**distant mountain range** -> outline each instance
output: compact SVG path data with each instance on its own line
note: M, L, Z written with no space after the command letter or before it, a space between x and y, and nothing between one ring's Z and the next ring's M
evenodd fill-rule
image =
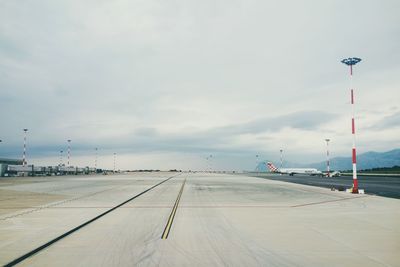
M400 166L400 149L395 149L390 151L384 152L368 152L361 154L357 156L357 169L361 170L374 168L387 167ZM352 169L352 161L351 157L335 157L330 160L331 169L343 171ZM319 170L326 170L326 161L316 163L306 164L284 163L285 167L307 167L316 168ZM268 171L265 166L265 165L262 161L258 166L258 171Z

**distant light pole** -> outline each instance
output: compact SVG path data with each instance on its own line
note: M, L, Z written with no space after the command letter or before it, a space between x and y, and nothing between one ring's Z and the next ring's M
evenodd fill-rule
M327 155L326 153L327 157L327 177L330 177L330 165L329 150L329 143L330 139L326 138L328 139L325 139L327 148Z
M354 98L353 77L353 65L355 65L361 61L361 59L359 58L354 57L352 58L343 59L341 62L346 65L350 67L350 81L351 87L350 85L351 98L352 114L352 118L351 122L352 128L353 143L352 148L352 156L353 176L353 186L352 193L358 193L358 182L357 178L356 157L356 146L355 125L355 119Z
M116 169L116 153L113 153L114 157L114 166L113 173L115 173Z
M24 133L24 137L23 150L23 166L26 166L27 165L26 158L26 147L27 137L27 133L28 129L24 128L26 129L23 129Z
M209 157L210 158L210 162L209 160L210 166L210 172L212 172L212 157L213 157L211 153Z
M258 167L259 163L258 159L259 155L256 155L256 171L259 171L259 165Z
M96 146L95 151L95 171L97 174L97 161L98 153L98 149Z
M70 145L71 141L70 139L67 140L68 144L68 160L67 165L69 168L70 164L70 157L71 149Z
M283 163L283 149L280 149L280 169L282 169Z
M63 162L63 150L60 150L60 166L62 166Z

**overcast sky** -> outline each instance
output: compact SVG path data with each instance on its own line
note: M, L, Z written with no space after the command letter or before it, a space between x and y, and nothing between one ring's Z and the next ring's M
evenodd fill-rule
M325 138L330 138L331 156L351 156L351 113L348 68L339 61L347 57L360 57L363 61L355 67L357 148L359 153L370 151L385 151L400 147L400 4L399 0L271 1L209 1L117 0L113 1L31 0L0 0L0 140L0 157L22 157L23 128L28 128L28 163L57 165L59 150L66 150L66 139L72 139L72 165L94 165L94 147L99 147L99 167L112 168L112 153L117 153L117 168L178 168L187 169L204 168L209 164L218 169L254 169L256 158L277 161L280 149L284 150L285 160L293 162L312 162L325 160ZM213 154L211 164L204 158Z

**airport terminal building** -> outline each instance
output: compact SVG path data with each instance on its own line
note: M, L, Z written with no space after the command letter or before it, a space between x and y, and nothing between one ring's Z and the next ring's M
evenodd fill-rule
M0 177L9 176L37 176L37 175L41 176L45 175L49 176L54 175L64 175L68 174L72 175L85 174L95 173L99 171L94 168L87 167L81 168L79 167L59 165L57 166L47 166L23 165L23 160L15 159L0 158Z
M8 170L8 166L11 165L22 165L23 163L23 161L18 159L14 159L0 158L0 177L3 177Z

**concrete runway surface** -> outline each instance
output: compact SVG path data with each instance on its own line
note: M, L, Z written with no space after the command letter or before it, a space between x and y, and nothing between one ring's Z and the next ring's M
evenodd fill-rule
M8 263L135 196L134 199L21 261L19 266L400 266L400 200L368 195L354 195L341 192L333 192L328 189L238 175L194 173L183 173L172 178L176 173L159 172L96 176L82 176L10 178L0 179L0 264L4 265ZM138 196L148 188L152 189Z

